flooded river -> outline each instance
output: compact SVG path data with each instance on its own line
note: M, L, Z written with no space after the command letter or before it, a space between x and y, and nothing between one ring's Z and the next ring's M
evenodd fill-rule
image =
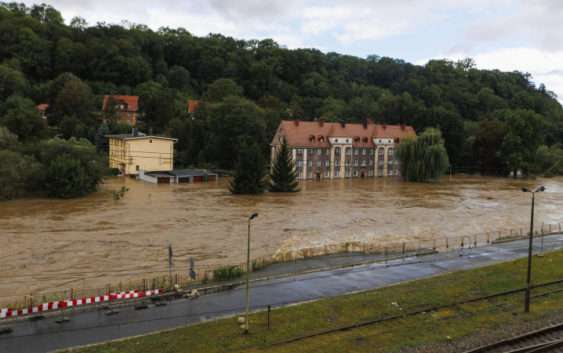
M516 181L508 179L456 176L438 183L420 184L406 183L393 179L344 180L302 183L302 192L288 195L268 194L260 196L233 196L226 190L226 180L206 184L154 185L129 179L115 178L107 180L99 192L84 198L72 200L27 199L0 203L0 298L71 287L100 287L152 271L167 269L167 244L172 244L177 266L187 267L188 258L193 257L197 267L244 262L247 216L255 211L260 214L253 224L252 257L264 256L296 249L349 241L371 241L404 240L470 234L500 229L527 227L529 220L530 195L519 191L522 186L546 185L547 191L537 197L537 222L554 223L563 222L563 178ZM114 200L111 193L124 185L131 189L122 200Z

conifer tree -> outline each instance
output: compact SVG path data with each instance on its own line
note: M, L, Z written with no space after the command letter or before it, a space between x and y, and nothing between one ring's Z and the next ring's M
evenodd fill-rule
M230 185L230 191L234 194L258 194L263 193L266 186L265 179L266 170L265 159L259 147L255 142L246 141L241 144L238 160L236 164L235 174Z
M284 138L282 144L275 158L272 170L271 169L269 190L272 192L295 192L299 191L297 178L294 163L291 157L289 148L285 139Z

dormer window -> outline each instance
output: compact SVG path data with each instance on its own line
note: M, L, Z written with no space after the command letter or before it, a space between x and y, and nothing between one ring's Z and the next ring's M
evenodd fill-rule
M364 142L362 143L367 143L368 142L368 138L367 137L363 137L362 141Z
M318 136L318 138L317 138L319 142L324 142L324 136Z
M360 137L356 136L355 138L354 136L354 142L359 142L360 141Z
M314 142L315 140L315 136L314 135L310 135L309 138L309 140L310 142Z

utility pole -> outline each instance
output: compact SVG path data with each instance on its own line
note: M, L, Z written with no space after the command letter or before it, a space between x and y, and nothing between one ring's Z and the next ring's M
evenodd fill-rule
M524 312L529 314L530 308L531 286L532 257L533 245L534 219L535 197L535 193L545 191L545 187L542 186L533 191L526 188L522 188L522 192L528 192L532 193L531 215L530 224L529 242L527 270L526 287L525 293Z
M258 216L258 213L253 213L248 219L248 225L247 248L247 257L246 280L246 303L245 326L244 334L248 334L249 330L249 321L250 299L250 286L249 282L250 278L250 250L251 228L251 221Z

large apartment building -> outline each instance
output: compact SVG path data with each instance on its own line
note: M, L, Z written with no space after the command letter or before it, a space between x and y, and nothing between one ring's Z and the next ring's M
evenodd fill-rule
M271 146L272 162L284 138L285 138L291 151L299 179L324 179L359 177L390 176L399 175L399 163L395 155L396 148L404 139L417 136L412 126L400 125L387 125L370 122L359 124L300 121L295 121L282 121L274 137Z

